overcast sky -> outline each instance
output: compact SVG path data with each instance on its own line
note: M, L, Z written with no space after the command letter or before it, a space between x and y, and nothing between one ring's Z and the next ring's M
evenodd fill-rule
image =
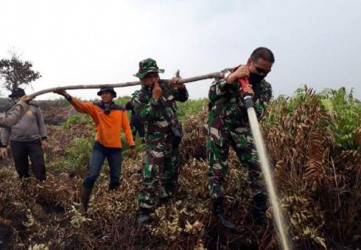
M219 71L224 68L238 65L246 62L253 49L260 46L268 47L274 52L276 61L267 79L273 85L274 97L281 94L292 95L296 89L306 84L318 91L328 88L338 89L344 85L349 90L354 87L354 95L361 100L361 52L361 0L218 0L168 0L51 0L0 0L0 58L10 58L9 50L21 53L21 59L33 62L34 68L42 74L42 78L32 83L33 88L25 88L28 93L58 86L86 84L119 83L139 80L132 75L137 72L139 61L149 57L156 59L159 67L166 70L160 78L170 78L178 68L183 78ZM187 84L191 99L206 98L211 80ZM69 90L72 95L86 99L96 98L96 89L88 90ZM115 89L120 96L129 95L140 86ZM37 99L47 99L54 98L55 94L44 94ZM5 90L0 90L3 96L10 94Z

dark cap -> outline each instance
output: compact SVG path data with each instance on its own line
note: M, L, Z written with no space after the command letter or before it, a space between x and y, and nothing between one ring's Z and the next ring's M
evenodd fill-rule
M115 92L113 87L100 87L102 88L98 91L97 95L100 96L102 92L108 91L111 92L114 98L117 96L116 92Z
M11 94L9 96L10 98L17 97L21 97L25 95L25 91L21 88L17 88L13 89Z

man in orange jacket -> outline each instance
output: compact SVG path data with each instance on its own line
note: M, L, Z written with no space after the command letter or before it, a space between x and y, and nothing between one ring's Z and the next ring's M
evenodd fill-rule
M132 155L136 154L134 142L127 114L123 107L114 103L112 99L116 97L116 93L112 87L102 87L97 94L101 97L101 102L83 102L71 96L64 89L58 89L53 92L65 97L78 112L85 113L91 116L96 126L95 141L87 174L84 180L81 201L81 208L82 212L87 211L90 195L95 182L99 176L105 158L107 158L110 169L110 177L109 190L115 190L120 184L120 179L122 159L121 130L123 130L128 144L132 151Z

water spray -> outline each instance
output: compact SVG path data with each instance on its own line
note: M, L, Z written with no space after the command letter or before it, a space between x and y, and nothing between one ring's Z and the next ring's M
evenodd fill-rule
M276 223L277 231L281 241L282 248L285 250L291 250L290 245L287 234L284 227L284 218L278 202L277 194L270 169L269 159L267 153L258 121L254 107L254 103L251 95L244 91L249 84L248 77L238 79L241 86L240 90L242 93L245 107L246 107L251 129L257 151L258 156L259 160L266 184L268 194L272 207L272 212Z

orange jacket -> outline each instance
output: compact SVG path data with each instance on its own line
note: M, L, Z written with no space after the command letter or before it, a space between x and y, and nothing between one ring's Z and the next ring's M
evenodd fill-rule
M101 144L106 147L115 148L121 148L121 130L124 132L128 145L133 146L134 142L127 114L125 110L122 106L112 103L111 111L108 115L104 113L103 104L102 102L97 103L87 102L82 102L76 98L72 97L70 102L78 112L85 113L89 114L92 118L96 125L96 129L95 140Z

